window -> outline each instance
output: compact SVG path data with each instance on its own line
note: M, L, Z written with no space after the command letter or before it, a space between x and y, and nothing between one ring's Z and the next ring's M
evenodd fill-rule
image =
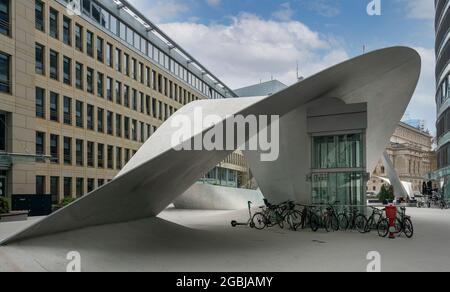
M122 137L122 116L120 114L116 114L116 136L118 137Z
M112 135L113 135L113 113L109 111L107 113L107 134Z
M124 117L124 136L126 139L130 139L130 119L128 117Z
M104 96L104 75L102 73L98 72L97 73L97 96L103 98Z
M79 101L76 101L76 126L82 128L84 127L83 108L83 102Z
M59 163L59 136L57 135L51 134L50 137L50 154L52 163Z
M63 62L63 82L68 85L71 85L72 81L71 77L72 67L72 60L69 58L65 56L64 55Z
M93 191L95 187L95 180L90 178L90 179L87 180L87 192L89 193Z
M93 57L94 51L93 45L94 39L93 33L89 31L87 31L86 34L86 50L87 54L91 57Z
M116 147L116 169L120 170L121 168L122 170L122 148L118 147Z
M124 105L125 107L129 107L130 87L128 85L124 85Z
M91 12L91 0L82 0L83 4L82 5L83 12L89 16L90 16Z
M52 197L52 203L55 204L59 203L59 177L50 177L50 193Z
M132 58L131 67L131 77L136 80L137 80L137 63L136 59Z
M36 106L36 117L42 118L45 119L45 90L41 88L37 87L36 88L36 102L35 100Z
M83 50L83 27L78 24L76 24L75 27L75 45L76 49L77 49L82 52Z
M40 45L41 44L36 44L35 47L35 66L36 70L35 70L37 74L43 75L45 74L44 63L45 50L44 46Z
M143 142L141 143L145 142L145 127L143 122L140 122L140 142Z
M87 85L87 91L92 94L94 91L94 79L93 74L94 76L94 71L93 69L88 67L87 70L87 79L86 77Z
M98 187L102 187L105 183L105 180L103 179L98 179Z
M92 142L87 142L87 163L88 167L94 167L94 143Z
M88 104L87 107L87 129L92 130L94 130L94 106Z
M112 55L113 49L112 45L108 43L106 47L106 64L110 67L114 66L113 65L112 62L113 57Z
M45 133L41 132L36 132L36 155L45 155Z
M100 168L104 168L104 144L98 144L97 147L97 167Z
M121 82L117 81L116 80L115 87L116 103L119 104L123 103L122 102L122 86Z
M124 149L124 155L125 163L128 163L130 159L130 149Z
M104 40L102 38L98 37L97 38L97 60L100 62L104 62Z
M44 195L45 193L45 176L36 176L36 195Z
M113 148L114 150L113 146L108 145L107 162L108 166L107 164L108 169L114 169L114 162L113 155L114 157Z
M72 163L72 139L69 137L64 137L64 143L63 147L64 151L64 164L69 165L73 164Z
M59 79L58 64L59 54L56 52L52 50L50 50L50 78L57 80Z
M72 178L70 177L64 177L64 197L67 198L72 198Z
M359 168L363 167L363 134L350 134L350 135L316 137L313 138L313 168L318 169L343 168Z
M124 73L128 76L130 76L130 72L129 59L130 59L128 54L124 53L124 71L125 71Z
M72 34L71 19L65 16L63 18L63 41L66 45L71 46L72 44Z
M68 125L72 125L72 102L71 98L64 96L63 106L64 124Z
M104 110L100 108L98 108L97 111L97 131L100 133L104 133Z
M39 0L35 0L35 28L41 31L43 31L45 30L44 19L44 4L43 2Z
M109 77L107 77L106 90L107 100L109 101L113 101L112 91L113 83L113 79Z
M59 120L59 95L53 92L51 92L50 95L50 120L56 122L60 121Z
M83 65L79 63L76 63L75 74L76 72L76 88L82 90L83 88Z
M76 165L79 166L84 166L84 147L83 148L84 141L79 139L77 139L76 142Z
M121 62L121 50L116 48L115 53L115 69L120 72L121 72L122 65Z
M83 196L84 194L84 179L82 178L76 178L76 197L79 198Z
M58 39L58 12L55 10L51 8L50 9L49 16L49 20L50 30L49 32L51 37Z
M132 140L137 141L137 121L133 119L132 122L131 133L132 131Z
M138 104L137 106L138 99L138 95L137 90L133 89L132 98L132 108L134 111L138 111L137 110Z

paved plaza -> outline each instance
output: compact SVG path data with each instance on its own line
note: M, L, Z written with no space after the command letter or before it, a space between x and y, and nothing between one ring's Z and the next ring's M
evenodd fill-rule
M66 257L68 252L77 250L81 255L82 271L274 271L366 271L369 262L366 258L369 251L378 251L381 255L382 271L450 271L450 254L448 250L450 243L450 211L444 210L410 208L407 212L412 215L416 233L414 238L410 240L403 237L392 240L380 238L375 234L360 234L356 232L342 232L326 233L322 231L315 233L308 231L298 232L276 229L261 231L253 230L245 227L231 228L230 221L234 219L247 220L247 211L187 211L171 209L164 211L159 218L150 219L112 225L95 227L31 240L0 248L0 271L65 271L68 261ZM37 220L33 219L27 222L0 224L0 240Z

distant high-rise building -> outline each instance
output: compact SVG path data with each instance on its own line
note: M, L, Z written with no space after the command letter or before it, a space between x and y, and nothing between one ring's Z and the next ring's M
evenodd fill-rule
M450 30L450 2L445 0L435 0L435 9L436 7L435 22L436 40L435 44L436 60L436 75L437 89L436 93L437 115L437 129L436 133L437 147L437 162L439 170L430 177L442 181L446 195L450 197Z

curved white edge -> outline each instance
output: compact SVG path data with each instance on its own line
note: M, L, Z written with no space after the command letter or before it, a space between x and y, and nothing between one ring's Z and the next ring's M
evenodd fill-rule
M200 177L228 156L233 151L176 151L172 149L170 138L174 130L169 124L176 117L183 114L195 119L193 111L197 106L206 112L221 116L223 124L228 115L278 115L282 117L295 110L315 100L328 97L340 98L347 103L367 102L378 106L369 107L369 117L376 119L383 117L379 124L371 123L368 128L368 138L373 144L368 144L368 152L374 153L374 157L368 157L368 165L376 163L407 106L417 84L420 71L420 58L415 50L404 47L393 47L366 54L332 67L269 97L197 101L186 106L175 114L148 140L114 180L73 203L4 241L0 244L6 244L34 237L42 236L92 226L129 221L156 216L197 181ZM209 127L198 130L199 136L208 131ZM194 140L194 135L187 140Z

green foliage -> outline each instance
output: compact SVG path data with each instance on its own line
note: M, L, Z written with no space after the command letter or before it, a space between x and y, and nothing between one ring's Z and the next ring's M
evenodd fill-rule
M0 196L0 214L4 214L9 212L10 208L9 210L9 203L7 199L8 198L6 198L2 196Z
M60 208L61 206L61 208L66 206L74 202L77 199L71 198L64 198L59 205Z
M381 202L388 201L393 201L395 198L394 194L394 190L392 186L390 186L382 185L380 192L378 195L378 197Z

